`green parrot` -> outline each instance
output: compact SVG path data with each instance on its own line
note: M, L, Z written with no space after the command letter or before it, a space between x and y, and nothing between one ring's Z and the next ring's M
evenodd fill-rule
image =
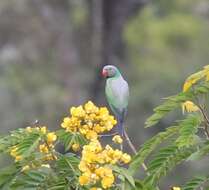
M118 132L123 138L125 130L124 129L123 125L125 116L126 116L128 103L129 99L129 87L127 82L125 81L120 72L115 66L111 65L107 65L103 67L102 74L106 79L106 83L105 92L108 103L111 109L115 115L117 119L118 123L117 128L118 126Z

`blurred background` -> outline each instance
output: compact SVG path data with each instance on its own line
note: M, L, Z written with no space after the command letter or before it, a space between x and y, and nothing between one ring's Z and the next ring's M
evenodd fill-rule
M49 126L50 129L58 129L63 117L68 114L69 107L82 104L91 99L98 105L107 105L104 95L104 81L101 77L101 69L106 64L113 64L119 67L130 86L131 95L128 116L126 123L130 136L137 147L150 137L167 127L169 123L181 115L181 111L173 114L151 129L144 129L144 121L152 112L153 108L161 103L162 98L179 92L186 77L209 63L209 0L95 0L0 0L0 118L1 124L0 133L4 134L13 129L28 126L37 119L43 124ZM187 163L176 170L160 184L167 190L169 185L180 184L190 176L193 170L204 171L204 164L191 164Z

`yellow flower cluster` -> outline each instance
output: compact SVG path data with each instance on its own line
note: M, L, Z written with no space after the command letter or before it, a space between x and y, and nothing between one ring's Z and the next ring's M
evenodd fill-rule
M33 132L37 131L35 132L41 132L42 134L46 134L47 132L47 127L45 126L36 127L32 127L28 126L27 128L26 126L26 131L30 133Z
M10 155L15 158L16 163L17 161L21 161L22 160L22 156L18 154L17 150L18 152L18 150L17 146L13 146L10 152Z
M73 151L76 152L80 150L80 145L78 143L74 143L71 148L72 148Z
M187 101L182 104L182 110L184 114L185 110L187 112L195 112L199 111L199 107L196 105L191 101Z
M49 132L51 133L47 133L46 136L46 142L43 142L45 143L39 145L39 150L41 153L45 153L47 155L44 158L44 160L51 160L55 159L55 155L54 157L51 152L54 151L54 144L52 144L56 141L57 137L55 133L53 132Z
M119 162L125 163L125 164L129 163L131 159L130 155L127 154L117 149L115 150L107 144L105 148L103 148L98 140L92 140L89 144L84 146L82 152L82 157L79 165L79 169L82 173L83 174L79 177L79 181L80 185L96 184L99 181L101 181L102 188L106 189L112 186L115 180L115 177L112 170L108 165L109 164L115 164ZM95 187L91 189L94 189L99 188Z
M181 190L181 188L179 187L172 187L171 190Z
M27 171L31 169L36 169L41 167L50 168L50 165L48 164L42 164L38 166L32 163L33 164L23 166L21 170L21 172L23 172Z
M117 122L114 118L114 117L110 115L108 110L104 107L99 108L94 105L91 101L88 101L84 106L72 107L70 110L71 117L65 117L61 125L68 132L78 132L85 136L88 140L94 139L98 139L98 134L102 133L106 131L110 131L114 126Z
M202 79L206 79L204 80L209 81L209 65L208 65L204 67L203 70L200 71L189 76L186 80L183 86L183 92L185 92L189 90L192 86ZM187 101L183 103L182 106L183 114L186 110L186 112L195 112L199 111L199 110L198 106L194 104L194 103L190 101Z
M44 143L40 144L39 147L39 152L44 153L46 154L43 159L44 160L53 160L54 158L54 157L51 152L52 151L54 150L54 143L57 139L57 137L55 133L53 132L48 132L48 130L46 126L42 126L30 127L30 126L26 128L26 131L30 133L33 132L39 132L44 135L45 140Z
M120 135L115 135L112 140L114 142L120 144L122 144L123 140Z
M54 151L54 142L56 141L57 137L55 133L53 132L48 132L47 127L45 126L40 126L32 127L28 126L30 127L26 127L25 131L28 133L36 132L40 133L45 136L44 137L45 139L43 143L39 145L39 151L46 154L43 159L44 160L51 160L55 159L55 155L54 157L51 152ZM10 155L15 158L15 162L20 161L24 158L18 152L18 145L14 146L13 146L10 151ZM28 168L26 165L24 169L23 167L23 170L27 170Z

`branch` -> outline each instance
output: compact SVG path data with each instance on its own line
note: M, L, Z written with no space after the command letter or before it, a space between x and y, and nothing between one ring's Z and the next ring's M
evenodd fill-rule
M129 137L126 131L124 129L124 132L125 138L128 144L136 156L137 152L135 146L134 146ZM145 163L142 163L142 166L144 170L147 174L149 176L150 175L147 171L147 167Z
M209 125L209 120L206 113L205 112L204 108L200 105L198 105L199 108L202 115L203 115L205 123L204 121L204 130L207 137L208 140L209 138L209 133L208 129Z

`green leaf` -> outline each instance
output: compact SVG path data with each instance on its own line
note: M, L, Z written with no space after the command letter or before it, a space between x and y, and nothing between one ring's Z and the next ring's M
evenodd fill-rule
M205 155L209 154L209 142L207 139L206 142L204 142L202 146L199 147L197 151L192 154L188 159L188 160L195 161L193 160L198 160L205 156Z
M18 155L22 156L24 158L29 156L33 153L34 153L35 150L38 146L41 139L39 134L33 133L35 134L31 133L23 139L20 143L16 145L17 151L16 151Z
M20 171L20 167L16 165L12 165L10 166L9 166L0 170L0 189L5 190L9 189L7 190L9 190L10 185L12 184L13 180L19 172Z
M75 154L68 153L64 155L59 157L59 160L57 160L56 167L58 171L62 171L62 172L64 171L67 175L74 176L79 174L78 167L78 165L80 161L76 156Z
M52 173L50 169L46 169L41 168L34 170L30 170L26 172L21 173L14 181L11 187L11 190L26 190L31 189L36 190L36 189L41 187L43 188L47 186L47 180L50 179L52 180L53 179L52 177ZM49 177L50 175L51 177Z
M203 94L207 94L209 91L209 81L205 81L195 86L186 92L182 92L174 96L173 96L166 98L166 100L163 104L159 106L154 109L154 114L149 117L146 121L145 123L145 127L150 127L158 123L165 115L174 110L177 108L181 107L182 103L183 103L188 100L192 100L199 95Z
M120 167L116 166L111 166L111 167L113 170L114 171L119 174L123 176L124 178L124 182L126 182L126 181L130 184L132 188L135 188L135 182L130 172L125 168ZM127 185L126 186L127 188Z
M183 148L179 149L177 146L173 145L172 145L165 148L162 148L159 152L154 155L154 159L149 162L151 163L148 163L148 171L150 174L150 176L146 177L145 182L149 184L157 184L159 181L161 177L166 176L166 174L178 164L180 163L189 157L196 149L196 147L187 148Z
M176 143L178 147L180 147L189 146L194 144L196 139L195 136L196 132L197 133L199 125L201 124L201 118L200 114L189 114L186 119L183 120L179 122L179 126L180 128L179 132L180 136L177 138Z
M12 134L3 137L1 138L0 139L0 152L7 152L10 147L15 145L21 142L25 137L27 135L25 129L20 128L20 129L15 130L10 132Z
M153 137L143 144L141 149L139 150L137 154L132 160L129 166L129 171L133 174L137 171L139 167L150 154L151 152L155 150L156 147L162 143L162 142L176 134L179 130L179 128L178 126L174 126L166 129L166 131L158 133L158 134Z
M195 177L188 182L186 184L182 189L183 190L195 190L200 187L202 186L200 185L203 185L207 180L208 182L208 177L202 176L197 176Z
M150 127L156 124L167 114L171 111L181 106L181 104L187 100L192 98L192 95L188 96L188 93L184 93L182 92L178 94L179 95L168 97L166 100L163 104L155 108L154 111L155 113L147 119L145 123L145 127Z
M73 144L80 144L82 146L86 144L87 142L87 140L79 133L75 133L67 132L63 129L59 130L56 133L58 137L58 138L63 144L65 148L65 151L69 150Z

